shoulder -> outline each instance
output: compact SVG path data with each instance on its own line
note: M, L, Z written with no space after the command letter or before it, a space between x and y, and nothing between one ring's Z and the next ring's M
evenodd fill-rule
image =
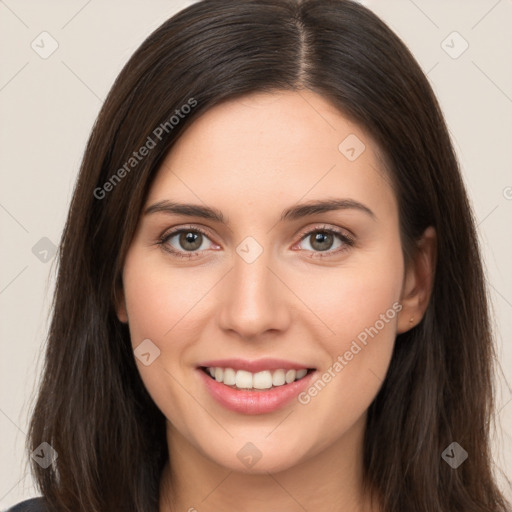
M46 510L43 498L34 498L21 502L8 509L4 512L45 512Z

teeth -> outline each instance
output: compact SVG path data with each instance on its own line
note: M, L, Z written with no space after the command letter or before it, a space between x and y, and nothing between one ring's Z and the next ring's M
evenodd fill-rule
M253 378L251 373L246 371L240 370L236 372L236 374L235 383L236 387L243 389L248 389L253 387Z
M253 373L243 370L236 371L231 368L209 367L206 372L218 382L222 382L226 385L235 387L241 389L256 389L263 390L284 385L289 384L304 377L307 373L307 369L301 369L297 370L293 369L289 370L280 369L271 371L267 370L255 373Z
M261 371L253 375L253 387L257 389L268 389L272 387L273 383L272 379L272 375L270 371Z
M301 369L296 372L296 379L300 379L306 375L307 374L307 370L305 369Z
M227 367L224 371L223 382L227 385L235 385L236 383L236 372L232 369Z
M295 370L291 369L293 370L289 370L286 372L285 379L287 384L292 382L295 380L296 376L296 370Z
M272 376L272 382L273 386L280 386L285 384L285 371L283 370L275 370Z

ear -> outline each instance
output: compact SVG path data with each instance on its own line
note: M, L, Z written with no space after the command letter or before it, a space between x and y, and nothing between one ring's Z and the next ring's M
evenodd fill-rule
M128 317L125 298L124 290L123 286L122 279L120 279L116 285L115 296L115 307L117 316L120 322L124 323L128 323Z
M400 302L402 306L398 320L397 333L400 334L409 330L418 324L422 319L427 308L431 293L434 279L437 253L437 239L435 229L431 226L426 229L421 238L416 244L415 252L411 260L406 267L405 272Z

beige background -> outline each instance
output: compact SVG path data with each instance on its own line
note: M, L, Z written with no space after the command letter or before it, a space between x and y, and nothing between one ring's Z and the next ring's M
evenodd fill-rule
M0 229L2 234L0 276L0 439L0 511L22 499L37 494L25 464L24 443L29 411L41 364L40 350L48 323L48 310L54 285L52 247L58 244L84 147L99 108L120 69L144 38L167 18L190 2L169 1L75 0L58 1L0 0ZM512 479L512 267L512 241L510 225L512 220L512 0L369 0L362 2L376 12L403 38L427 74L444 110L473 203L487 268L489 285L493 300L500 367L498 374L498 432L493 444L499 466ZM52 44L59 48L44 60L39 54L52 50ZM511 500L512 489L505 490Z

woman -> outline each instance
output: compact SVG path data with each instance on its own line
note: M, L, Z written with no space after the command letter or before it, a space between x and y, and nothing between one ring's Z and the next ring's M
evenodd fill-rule
M168 20L143 43L122 71L105 102L87 146L60 249L60 263L43 380L31 423L30 444L33 468L44 499L19 505L20 510L153 511L331 511L503 512L510 509L493 480L488 434L493 405L492 382L493 353L481 260L472 215L442 113L425 76L403 43L372 12L353 2L341 0L228 1L212 0L197 3Z

